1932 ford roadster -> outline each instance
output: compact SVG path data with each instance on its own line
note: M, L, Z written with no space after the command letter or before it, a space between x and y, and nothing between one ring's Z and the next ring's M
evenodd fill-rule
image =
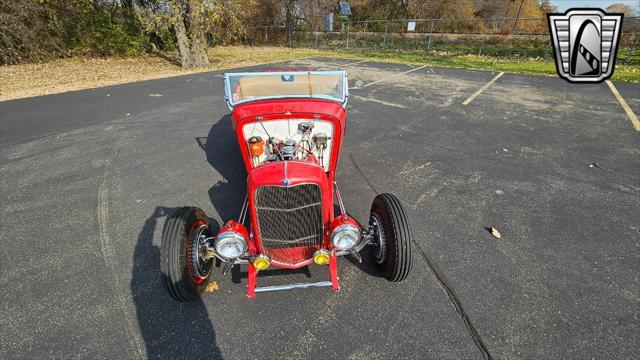
M231 120L247 172L247 194L238 219L227 221L215 235L209 225L209 218L201 209L194 207L180 208L165 221L162 237L161 256L163 278L172 297L180 301L194 300L207 288L215 262L223 265L223 275L234 266L246 264L248 277L247 296L254 297L256 292L324 286L339 290L337 256L349 255L361 262L359 252L367 245L373 246L372 257L386 279L395 282L405 280L411 268L412 258L409 224L403 207L397 198L389 193L375 196L366 226L362 226L346 212L335 179L337 163L345 132L348 83L345 71L304 72L229 73L224 75L225 99L231 112ZM256 287L258 273L271 267L296 269L310 265L328 266L330 281Z

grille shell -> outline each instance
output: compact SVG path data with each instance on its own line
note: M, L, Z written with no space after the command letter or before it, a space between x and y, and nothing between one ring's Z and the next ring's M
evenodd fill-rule
M287 187L270 185L260 186L255 189L255 200L259 237L262 247L262 251L274 261L289 265L294 265L312 258L313 252L321 248L323 241L324 228L323 219L322 194L321 187L317 184L301 184Z

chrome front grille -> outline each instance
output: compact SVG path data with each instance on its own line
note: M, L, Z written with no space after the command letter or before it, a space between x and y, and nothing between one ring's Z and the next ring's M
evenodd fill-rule
M259 234L263 252L275 261L292 265L311 258L315 250L319 249L323 241L323 232L322 199L320 186L316 184L303 184L289 187L277 186L261 186L256 189L255 198Z

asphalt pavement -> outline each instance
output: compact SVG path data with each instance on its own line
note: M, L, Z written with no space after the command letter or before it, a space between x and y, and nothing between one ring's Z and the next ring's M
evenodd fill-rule
M366 256L362 265L343 257L338 265L342 290L335 292L323 288L245 296L246 268L235 269L230 275L216 274L220 289L189 305L173 302L162 285L159 258L160 235L165 216L184 204L202 207L217 227L238 215L244 195L246 177L224 103L221 72L210 72L0 103L0 285L0 358L183 358L328 359L395 358L431 359L636 358L640 350L640 136L606 84L574 85L554 77L505 74L467 105L461 104L498 74L490 72L317 58L241 69L245 71L273 69L347 69L351 88L346 139L339 163L338 180L347 210L361 220L367 219L371 201L378 192L396 193L408 211L414 239L414 270L405 282L397 284L382 279ZM258 282L268 285L328 278L326 269L316 267L291 273L267 272ZM635 113L640 114L640 84L614 83ZM500 240L489 234L490 226L502 232Z

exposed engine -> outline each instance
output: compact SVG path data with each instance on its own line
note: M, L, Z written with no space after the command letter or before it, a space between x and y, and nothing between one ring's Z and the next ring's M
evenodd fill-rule
M266 122L258 121L252 132L252 135L247 140L247 142L254 166L269 162L273 162L287 160L301 160L314 162L325 168L327 164L327 149L330 144L331 136L325 132L316 130L316 121L301 121L297 122L297 130L294 134L288 131L283 134L282 127L274 126L274 122ZM328 122L322 121L322 130L328 129L331 130L331 127L327 128ZM291 123L287 121L287 129L291 128ZM267 127L272 128L271 132ZM261 135L254 135L258 133Z

